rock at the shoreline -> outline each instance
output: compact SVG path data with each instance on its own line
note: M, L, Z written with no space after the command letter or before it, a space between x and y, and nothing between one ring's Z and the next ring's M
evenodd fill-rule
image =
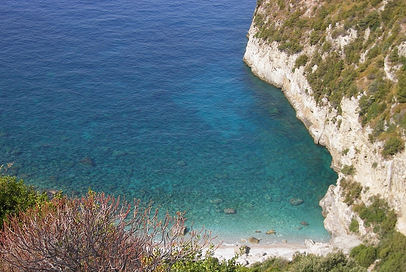
M309 224L309 223L305 221L301 221L300 224L304 226L308 226Z
M249 237L248 240L248 242L255 244L259 244L260 240L260 239L253 237Z
M232 208L226 208L222 211L226 214L236 214L236 210Z
M289 201L292 206L296 206L300 205L304 203L304 200L299 198L291 198Z
M258 230L256 230L255 233L262 233L262 231Z
M93 159L89 157L85 157L81 159L80 162L82 164L86 166L94 167L95 165L95 163Z
M315 242L313 240L309 239L305 239L305 242L304 243L307 248L309 248L315 245Z
M269 230L265 233L268 235L272 235L276 234L276 231L272 229Z

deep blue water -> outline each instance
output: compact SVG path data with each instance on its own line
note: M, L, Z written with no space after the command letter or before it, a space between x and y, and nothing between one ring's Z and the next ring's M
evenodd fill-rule
M319 240L328 239L318 202L337 175L329 168L331 157L324 148L314 145L311 138L280 91L254 77L242 61L247 33L255 6L255 0L175 0L171 1L157 0L78 1L72 0L23 1L3 0L0 4L0 163L15 162L8 173L17 175L41 189L60 189L70 194L79 194L91 189L152 202L163 210L187 212L189 220L197 227L203 225L227 241L254 236L272 241L276 239L301 240L308 238ZM253 232L275 229L278 234L275 238ZM303 198L304 204L292 207L288 200L293 197ZM233 215L224 215L223 208L234 208L238 212ZM299 229L304 219L310 225Z

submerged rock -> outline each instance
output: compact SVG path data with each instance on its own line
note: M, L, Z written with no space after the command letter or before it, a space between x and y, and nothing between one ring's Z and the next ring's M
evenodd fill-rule
M226 208L223 210L225 214L236 214L236 210L232 208Z
M120 157L128 155L128 152L125 151L115 150L112 152L112 156L116 157Z
M309 224L309 223L305 221L301 221L300 224L304 226L308 226Z
M267 194L264 196L265 200L272 201L272 196L268 194Z
M185 161L184 161L182 160L177 162L177 166L183 167L188 165L187 164Z
M276 231L272 229L270 231L269 229L266 233L266 234L271 235L277 234L276 233Z
M299 198L291 198L289 201L292 206L296 206L300 205L304 203L304 200L303 200Z
M228 178L228 174L226 173L216 173L214 176L214 178L219 179L226 179Z
M219 204L223 202L223 200L219 198L215 198L217 199L212 199L211 198L210 203L215 204Z
M260 239L253 237L249 237L248 240L248 242L255 244L259 244L260 240Z
M87 166L94 167L95 165L95 163L93 159L89 157L85 157L81 159L80 162L82 164Z

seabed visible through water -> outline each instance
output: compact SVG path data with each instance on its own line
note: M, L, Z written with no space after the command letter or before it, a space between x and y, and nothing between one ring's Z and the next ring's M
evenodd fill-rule
M247 35L256 1L205 1L121 0L113 2L107 1L20 1L4 0L0 12L0 132L0 163L15 162L9 172L42 189L60 189L69 194L81 194L90 189L151 202L165 212L186 211L189 225L204 226L226 241L234 241L251 235L270 242L278 240L302 241L306 238L328 240L318 202L337 176L330 168L331 158L327 150L314 144L310 136L281 92L256 78L242 62ZM290 202L293 197L304 202L294 207ZM223 209L235 209L235 214L225 214ZM275 236L264 233L271 229L276 230Z

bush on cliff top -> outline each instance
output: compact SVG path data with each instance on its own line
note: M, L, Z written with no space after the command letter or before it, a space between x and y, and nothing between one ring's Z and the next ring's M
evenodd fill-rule
M46 194L41 194L34 190L33 187L24 184L23 180L19 180L15 177L5 176L0 176L0 229L2 226L4 221L8 216L12 215L16 215L20 212L24 211L27 209L43 202L47 199Z
M382 153L385 157L391 156L394 155L399 152L404 150L405 143L404 143L402 139L398 137L392 136L385 141L384 147Z
M0 267L5 271L166 271L178 261L194 258L203 246L207 245L208 238L205 234L200 240L194 231L184 237L184 219L183 214L179 213L174 217L168 215L163 219L158 219L158 213L149 207L142 209L138 201L132 206L113 197L102 194L91 193L81 198L71 198L64 197L55 199L21 213L17 216L11 218L4 224L4 229L0 234Z
M366 246L362 244L356 247L351 250L350 256L354 258L358 264L366 268L367 268L375 261L377 254L376 250L377 249L372 246Z

